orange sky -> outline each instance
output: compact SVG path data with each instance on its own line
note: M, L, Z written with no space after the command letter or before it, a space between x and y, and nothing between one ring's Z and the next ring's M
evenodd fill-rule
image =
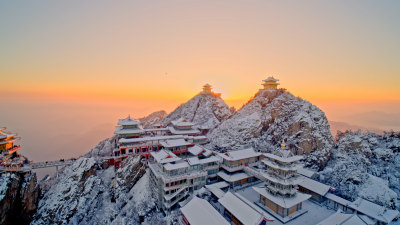
M238 107L256 92L261 86L261 81L271 74L280 79L281 85L296 95L313 102L350 101L400 101L400 29L397 23L400 19L398 1L350 3L346 1L329 2L313 1L286 3L279 1L255 1L250 3L242 1L158 1L112 3L107 1L72 3L45 1L41 3L26 3L0 2L0 25L2 32L0 36L0 94L6 98L19 97L23 99L35 97L45 99L71 100L107 102L133 100L140 104L145 101L183 102L198 92L204 83L211 83L227 102ZM171 111L175 104L167 109Z

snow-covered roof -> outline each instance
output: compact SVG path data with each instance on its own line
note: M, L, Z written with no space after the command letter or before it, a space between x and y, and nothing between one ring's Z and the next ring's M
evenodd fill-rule
M17 135L16 133L7 132L1 131L0 134L1 135L0 138L9 138L13 137Z
M161 164L173 162L178 161L182 158L177 157L174 153L173 153L169 151L165 150L161 150L157 152L152 152L150 153L151 155L155 160L157 162Z
M161 145L166 148L176 147L183 146L187 146L191 144L184 139L168 139L170 140L160 141L160 143Z
M218 155L224 159L230 161L235 161L247 158L256 157L260 156L262 154L258 152L257 152L252 148L247 148L247 149L231 151L224 153L219 153Z
M175 139L181 139L185 137L181 135L171 135L169 136L157 136L151 137L133 138L123 138L119 139L119 143L133 143L147 141L153 141Z
M368 225L371 223L366 222L359 217L359 215L355 214L348 214L344 213L340 210L333 214L327 218L317 224L318 225Z
M221 160L218 157L212 156L211 157L202 159L200 159L197 157L191 157L186 159L189 164L189 165L193 166L194 165L204 164L212 162L218 162Z
M198 127L198 128L202 130L207 130L211 129L211 126L206 124L203 124Z
M229 183L228 183L224 181L220 181L222 182L218 182L213 184L205 185L207 189L208 188L212 187L219 188L224 188L229 186Z
M12 143L16 141L16 139L10 139L12 140L0 141L0 144L3 144Z
M172 125L175 126L192 126L195 124L183 118L180 118L180 119L172 121L171 122Z
M207 137L202 135L203 136L192 136L191 139L196 140L207 139Z
M222 215L209 203L206 200L195 197L183 207L180 209L182 213L191 225L205 225L203 224L212 225L229 225L230 223L224 219Z
M219 188L213 187L209 187L211 188L208 188L211 193L215 195L218 199L222 198L225 194L226 193Z
M395 210L388 209L384 207L364 199L360 198L358 198L358 199L350 204L349 207L354 209L361 213L362 213L370 217L383 222L385 223L389 223L395 218L399 215L399 211Z
M268 158L276 160L282 162L289 163L298 161L303 159L303 156L300 156L298 155L287 157L288 158L284 157L278 156L274 154L268 153L264 153L264 157L265 156Z
M299 183L299 185L305 188L322 196L325 196L329 191L330 190L334 191L336 189L330 186L319 182L314 180L307 177L301 176L301 180Z
M276 82L280 80L278 79L273 78L275 77L269 77L266 79L262 81L267 82L271 81Z
M144 132L143 129L139 128L135 128L123 129L122 127L118 126L117 125L115 132L113 133L118 134L123 134L138 133L142 133Z
M129 115L127 118L123 119L119 119L118 124L119 125L139 125L140 123L139 121L135 119L131 119Z
M158 131L167 131L170 129L166 128L147 128L143 130L147 132Z
M198 155L206 148L204 148L200 146L196 145L192 147L187 148L189 149L187 150L193 155Z
M208 185L205 185L207 189L209 189L218 199L223 197L225 194L225 192L220 189L224 188L229 187L229 183L225 182L226 181L222 181L220 182Z
M330 200L338 203L344 206L350 205L351 203L351 202L338 196L331 193L327 193L325 197Z
M263 174L262 172L262 176L267 179L274 183L278 183L282 185L298 185L301 181L301 176L297 176L286 179L279 178L278 176L272 175L268 173L264 172Z
M288 171L297 171L297 170L302 168L303 166L303 164L299 163L285 165L281 165L270 160L266 159L262 161L266 166L274 168L279 170Z
M224 180L228 182L233 182L237 181L251 177L251 176L243 172L239 172L232 174L231 175L224 172L225 171L221 171L217 173L218 176Z
M181 130L177 130L173 127L168 127L169 131L173 134L178 134L176 135L183 134L197 134L201 132L197 129Z
M265 219L272 222L273 218L272 217L264 214L262 214L243 201L232 193L231 192L227 192L223 197L218 200L220 204L239 220L242 224L247 225L256 225L260 223L263 219Z
M202 155L203 155L207 157L211 155L212 154L214 153L212 151L207 149L202 146L194 145L196 146L190 147L189 146L188 151L193 155L197 155L195 156Z
M188 168L189 166L189 164L185 161L179 161L181 162L169 163L163 165L165 170L175 170L184 168Z
M294 206L299 203L309 199L311 196L312 195L305 194L298 192L297 192L295 196L289 197L283 197L279 195L273 195L269 193L266 189L266 188L253 187L254 190L263 196L280 206L284 208L290 208Z
M296 171L299 173L299 174L309 178L311 178L317 173L313 171L305 168L301 168Z

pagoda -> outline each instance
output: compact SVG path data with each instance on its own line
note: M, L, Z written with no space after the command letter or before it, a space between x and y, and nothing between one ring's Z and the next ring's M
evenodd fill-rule
M131 119L130 114L128 117L124 119L120 119L118 123L119 126L117 126L115 131L114 133L118 135L118 138L136 138L140 137L143 132L144 132L142 127L140 125L140 121L135 119Z
M203 88L203 92L207 93L211 93L212 92L212 88L210 84L209 85L208 83L204 85Z
M4 127L2 128L0 128L0 153L7 155L10 155L20 149L20 146L18 145L14 145L14 142L18 140L17 134L4 131L7 129Z
M290 218L284 218L294 214L302 214L302 202L310 198L312 196L298 192L298 185L301 180L297 170L302 168L304 166L299 162L304 158L301 156L294 155L291 151L286 148L284 140L283 142L282 140L281 149L272 154L270 153L264 154L266 158L262 161L267 169L263 172L263 176L265 179L265 187L261 188L256 187L253 189L260 194L260 201L263 207L284 221L288 220Z
M279 84L280 83L276 83L280 80L273 78L275 77L268 77L267 79L263 80L262 86L263 84L265 90L266 89L277 89L277 87Z

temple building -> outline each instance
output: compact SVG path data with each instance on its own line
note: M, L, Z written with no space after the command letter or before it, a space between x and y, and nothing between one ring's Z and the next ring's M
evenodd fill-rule
M21 146L13 144L19 139L15 133L5 132L6 128L0 128L0 153L7 155L12 155L10 154L14 153L20 149L20 147Z
M210 93L212 93L212 89L211 85L207 83L207 85L206 83L203 87L203 92Z
M268 77L267 79L263 80L262 86L263 84L264 89L277 89L277 87L279 84L280 83L276 83L280 80L273 78L275 77Z
M120 119L118 123L119 126L117 126L115 131L114 133L118 135L118 138L135 138L140 137L143 132L144 132L142 126L141 128L140 123L139 121L135 119L131 119L129 115L128 117L124 119Z
M168 127L171 134L176 135L191 135L193 136L201 134L199 133L201 132L197 129L193 128L193 127L195 124L183 118L180 118L180 119L172 121L171 122L172 126Z
M311 196L311 195L298 192L298 184L303 180L296 171L304 166L299 161L303 159L303 157L294 155L291 151L287 150L283 141L281 145L281 149L273 154L269 153L263 155L267 156L263 161L266 167L266 171L264 172L265 182L265 188L254 187L254 190L260 194L260 201L263 208L283 222L287 222L292 218L307 212L302 209L302 202L308 200Z
M113 152L113 156L122 158L128 155L138 155L148 159L150 156L150 152L158 151L164 149L171 151L177 155L186 154L188 151L188 147L196 145L200 145L208 143L208 140L206 136L202 135L198 129L192 128L195 124L182 118L172 121L170 126L166 127L160 124L158 124L150 128L143 129L139 120L131 119L129 115L127 118L119 120L115 132L117 135Z
M221 170L217 174L220 181L226 182L232 188L257 181L257 178L250 174L246 173L245 168L250 166L254 166L258 164L262 154L256 151L252 148L248 148L246 149L230 151L225 153L218 153L218 155L222 160L221 166Z

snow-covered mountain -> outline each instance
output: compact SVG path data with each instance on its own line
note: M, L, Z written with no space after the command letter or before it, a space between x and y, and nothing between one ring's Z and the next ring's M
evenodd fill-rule
M85 158L81 157L74 164L64 170L60 179L53 183L50 188L43 196L39 203L38 209L31 224L141 224L164 224L174 216L167 218L163 218L160 212L155 209L155 201L150 191L149 184L150 180L144 164L140 162L139 158L128 157L121 168L114 172L114 167L108 167L95 158Z
M140 122L143 127L144 128L148 128L152 126L153 124L160 123L167 115L167 113L163 110L159 110L161 111L154 112L145 117L139 119Z
M320 172L320 179L324 182L328 183L335 187L342 196L354 200L357 196L362 197L382 205L394 208L398 207L397 202L397 198L400 194L400 133L396 133L392 132L381 135L367 132L367 133L347 131L337 133L335 147L332 151L331 157L326 168Z
M251 145L256 149L261 151L270 152L276 150L279 146L282 140L285 140L288 147L297 154L305 154L307 166L319 168L323 168L328 160L333 143L333 138L330 132L330 127L327 119L323 111L311 103L293 95L283 89L261 90L245 105L231 117L222 123L209 134L212 147L219 149L239 148L244 145Z
M161 123L167 126L171 121L183 118L193 122L198 126L204 125L212 129L220 123L231 116L234 110L235 109L230 109L228 105L223 101L219 95L211 92L201 92L185 103L176 108L176 109L163 119Z

